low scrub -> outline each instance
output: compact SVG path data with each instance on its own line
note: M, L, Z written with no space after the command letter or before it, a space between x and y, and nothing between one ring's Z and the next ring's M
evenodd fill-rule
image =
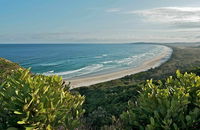
M19 69L6 78L0 88L0 129L5 129L13 127L20 129L49 129L47 130L54 129L74 129L78 127L80 123L80 118L83 113L82 105L84 101L84 97L77 94L71 94L68 89L69 87L63 85L62 77L55 76L32 75L29 70Z
M200 77L193 73L189 74L188 73L182 74L177 70L176 78L170 77L164 81L153 82L152 80L148 81L146 85L142 89L138 98L136 102L129 102L129 107L128 111L122 113L120 117L123 123L123 129L145 129L149 130L162 129L167 130L190 129L200 129Z

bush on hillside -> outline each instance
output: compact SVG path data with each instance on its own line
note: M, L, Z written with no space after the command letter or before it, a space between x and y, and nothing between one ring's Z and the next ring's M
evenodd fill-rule
M64 129L73 129L78 127L80 122L80 118L83 113L82 105L84 101L84 97L77 94L75 95L71 94L68 89L68 86L63 86L63 82L61 77L57 76L52 76L34 75L30 74L29 70L18 69L4 81L0 88L0 129L6 129L10 127L13 127L21 129L55 129L61 128Z
M148 81L146 85L142 89L138 98L136 102L133 103L129 102L129 108L127 112L123 112L120 117L123 122L124 129L145 129L149 130L160 129L170 130L187 129L200 129L200 77L193 73L189 74L188 73L182 74L178 71L175 78L170 77L163 82L160 81L153 83L152 80Z
M0 57L0 83L2 83L8 75L10 75L13 71L18 69L19 68L23 68L17 64L5 59Z

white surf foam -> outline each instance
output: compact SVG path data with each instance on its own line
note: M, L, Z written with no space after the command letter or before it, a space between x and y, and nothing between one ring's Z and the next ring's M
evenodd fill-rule
M84 67L79 69L73 70L62 72L52 73L54 72L47 72L42 74L47 75L56 75L65 76L69 76L70 78L70 75L77 76L79 76L87 74L94 72L100 71L101 69L102 67L103 69L103 64L92 64L92 65Z

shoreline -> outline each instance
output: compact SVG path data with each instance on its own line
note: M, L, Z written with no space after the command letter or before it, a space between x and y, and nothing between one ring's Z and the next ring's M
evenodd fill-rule
M162 54L154 58L143 63L141 66L129 69L123 70L116 72L114 72L106 74L99 75L91 77L87 77L83 78L75 79L70 80L64 79L64 81L71 84L71 89L82 87L87 87L92 85L109 81L121 78L126 76L135 74L137 73L146 71L152 68L154 68L158 67L162 64L169 60L171 57L171 55L173 52L172 48L165 46L166 48Z

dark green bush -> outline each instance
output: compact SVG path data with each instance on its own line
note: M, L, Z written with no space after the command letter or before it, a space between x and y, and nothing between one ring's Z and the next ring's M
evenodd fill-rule
M30 74L29 70L18 69L18 70L8 77L5 81L0 88L0 129L6 129L10 127L13 127L21 129L54 129L62 128L65 129L73 129L79 126L80 121L79 120L80 116L83 114L82 105L84 101L84 97L77 94L73 95L68 91L69 86L63 86L63 82L61 77L57 76L52 76L34 75Z
M112 125L113 121L113 116L118 119L120 115L123 111L127 110L128 106L127 101L131 100L135 101L137 96L138 96L138 92L141 88L142 84L133 85L129 86L119 86L113 87L108 83L106 86L110 86L112 87L86 87L75 89L75 91L77 91L82 94L80 95L85 95L85 101L83 105L84 110L85 108L84 118L86 122L86 124L94 129L99 129L104 126L107 126Z
M152 80L148 81L146 85L142 89L139 96L137 101L133 103L129 102L129 108L127 112L123 112L120 117L123 122L124 129L145 129L149 130L162 129L166 130L191 129L200 129L200 77L192 73L190 74L186 73L182 75L178 70L175 78L170 77L163 82L159 81L156 83L152 83Z

